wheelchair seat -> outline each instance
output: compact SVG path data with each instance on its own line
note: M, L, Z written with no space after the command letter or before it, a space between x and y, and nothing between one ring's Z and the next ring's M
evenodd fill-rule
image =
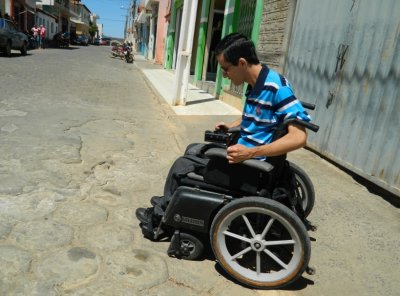
M260 196L265 196L265 189L269 186L265 186L266 180L271 179L270 173L274 170L274 165L267 162L255 159L246 160L239 164L233 165L228 163L226 158L227 154L226 148L213 147L204 151L203 156L211 160L202 173L196 172L189 172L185 177L181 179L181 185L219 192L229 194L234 196L253 195ZM233 178L234 182L228 182ZM235 171L231 174L229 171Z

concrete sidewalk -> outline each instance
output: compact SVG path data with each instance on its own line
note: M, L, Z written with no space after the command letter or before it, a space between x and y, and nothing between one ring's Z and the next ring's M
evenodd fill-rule
M175 76L173 71L166 70L160 65L156 65L146 59L142 56L136 54L135 59L135 63L137 67L141 69L147 79L155 90L171 107L175 114L180 115L241 115L241 111L217 99L212 95L202 90L191 84L189 84L187 101L185 106L172 106L174 79Z

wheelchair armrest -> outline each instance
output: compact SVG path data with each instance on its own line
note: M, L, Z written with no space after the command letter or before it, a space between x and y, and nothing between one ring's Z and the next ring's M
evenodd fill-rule
M254 159L250 159L242 162L242 164L247 166L267 173L271 171L274 167L270 163ZM226 149L220 148L209 148L205 153L205 155L209 158L222 158L226 159L227 155L227 153Z
M205 155L209 158L225 158L227 157L227 153L226 149L220 148L211 148L206 151L205 150Z
M239 126L236 126L228 129L228 132L231 133L239 133L241 130L240 124Z

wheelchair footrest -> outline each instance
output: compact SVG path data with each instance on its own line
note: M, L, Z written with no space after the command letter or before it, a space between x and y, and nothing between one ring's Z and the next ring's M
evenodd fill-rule
M140 223L140 225L139 225L142 231L143 236L151 240L155 240L155 235L154 228L149 224Z

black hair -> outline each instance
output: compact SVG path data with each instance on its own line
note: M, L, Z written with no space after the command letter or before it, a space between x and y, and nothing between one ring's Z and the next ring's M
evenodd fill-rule
M240 58L244 58L249 64L258 65L260 62L257 56L255 46L252 40L248 39L245 35L238 33L231 33L223 38L217 45L215 49L215 52L217 56L222 53L224 56L225 61L230 63L236 66L238 63Z

